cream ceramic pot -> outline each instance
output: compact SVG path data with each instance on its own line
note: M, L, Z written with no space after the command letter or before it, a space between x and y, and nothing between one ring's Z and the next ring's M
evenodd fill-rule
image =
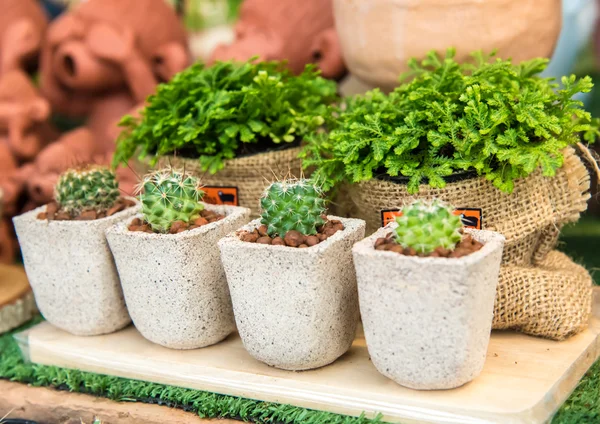
M512 58L515 63L536 57L551 57L561 29L561 0L334 0L335 19L344 59L352 74L369 85L389 90L397 85L399 75L408 70L407 61L411 58L423 58L428 51L434 49L442 53L449 47L456 47L459 62L468 59L471 52L481 49L485 52L498 51L498 57Z

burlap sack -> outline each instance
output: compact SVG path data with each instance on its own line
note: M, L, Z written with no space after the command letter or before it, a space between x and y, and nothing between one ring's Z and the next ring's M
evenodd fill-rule
M301 173L301 160L297 157L301 148L291 148L248 156L226 161L224 169L213 175L200 170L198 160L171 156L159 160L159 166L170 165L179 168L185 168L186 172L200 177L204 186L221 187L237 187L238 206L246 207L251 209L253 219L259 216L259 200L264 190L273 180L287 176L299 177Z
M450 183L444 189L434 189L425 185L421 187L417 197L428 198L436 197L448 202L458 208L477 208L482 210L482 228L502 233L506 238L506 243L495 305L493 329L515 329L526 333L558 340L564 339L586 328L591 308L591 295L592 281L587 271L574 263L567 256L555 251L561 229L566 223L575 222L586 208L589 197L590 177L586 167L571 147L565 151L565 163L554 178L547 178L536 172L527 178L516 182L514 192L509 195L500 191L484 178L476 178ZM354 213L367 222L367 233L371 233L381 226L381 211L400 207L415 197L407 193L405 185L381 180L372 180L347 187L348 193L354 204Z

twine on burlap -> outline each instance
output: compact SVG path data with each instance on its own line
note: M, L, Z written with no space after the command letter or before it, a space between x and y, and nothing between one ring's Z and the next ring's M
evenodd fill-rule
M203 186L230 187L238 187L239 206L250 208L252 212L251 216L255 218L259 216L259 201L265 189L272 181L286 177L301 177L301 161L298 157L301 148L297 147L247 156L226 161L223 169L215 174L211 174L201 170L197 159L190 159L173 156L162 158L159 162L159 166L165 166L170 165L176 168L185 168L186 172L200 177Z
M524 179L516 181L513 194L502 193L483 177L473 178L447 184L445 188L437 189L422 185L417 196L423 198L439 198L458 208L481 208L483 229L497 231L504 235L506 240L495 305L493 329L516 329L529 334L562 340L586 328L591 308L592 281L587 271L574 263L566 256L555 251L561 229L565 224L577 221L581 212L586 210L589 197L590 175L581 160L572 148L567 148L564 153L564 165L553 178L544 177L539 170ZM415 196L407 193L405 185L383 180L372 180L347 187L347 192L354 205L354 215L367 221L367 234L371 233L381 226L381 211L395 208L411 201Z

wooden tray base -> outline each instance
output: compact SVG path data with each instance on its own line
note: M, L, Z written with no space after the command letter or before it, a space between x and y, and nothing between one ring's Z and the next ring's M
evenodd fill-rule
M369 359L363 335L360 331L350 351L331 365L314 371L288 372L272 368L253 359L246 352L238 335L232 335L223 342L207 348L188 351L170 350L146 341L132 326L113 334L94 337L76 337L59 330L45 322L19 335L24 351L34 363L57 366L255 399L356 416L364 412L371 417L382 412L384 421L408 423L459 423L464 424L501 423L546 423L569 395L587 370L600 355L600 293L596 288L593 318L588 329L562 343L509 332L493 332L483 373L474 381L460 388L446 391L416 391L401 387L378 373Z

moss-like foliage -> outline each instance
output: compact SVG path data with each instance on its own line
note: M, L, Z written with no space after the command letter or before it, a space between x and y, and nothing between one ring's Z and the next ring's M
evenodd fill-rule
M120 196L120 193L115 173L106 167L92 165L81 168L70 169L61 174L55 187L55 199L62 209L68 212L80 212L85 209L93 209L97 211L105 210L113 206Z
M336 100L337 87L335 83L320 77L315 67L309 65L299 77L294 75L278 62L244 63L220 62L208 68L198 63L178 74L169 82L158 87L156 94L149 97L140 119L128 116L121 121L124 130L119 138L113 164L125 162L136 155L156 159L161 156L176 153L189 157L198 157L203 170L214 173L223 168L225 159L232 159L240 153L244 144L254 144L258 149L267 150L281 143L298 142L323 124L327 104Z
M402 210L402 215L396 218L396 222L398 225L395 230L396 240L399 244L405 248L411 248L419 253L428 254L433 252L436 248L441 247L445 249L452 250L461 239L460 230L463 226L459 217L453 214L453 209L438 200L427 202L422 200L418 200L409 205L405 206Z
M139 197L142 208L142 212L144 219L152 228L155 232L164 233L168 232L174 221L182 221L188 223L199 217L204 205L200 203L204 195L199 180L192 176L173 169L156 170L145 176L139 187Z
M537 75L547 66L547 59L534 59L514 66L509 60L494 59L479 53L473 55L474 63L460 64L454 60L454 50L449 50L444 58L431 51L421 63L410 61L411 72L406 76L414 79L401 85L388 95L377 90L347 100L345 106L329 108L328 125L331 134L317 134L310 137L310 142L303 153L306 167L316 166L316 175L327 189L342 181L358 182L368 180L379 174L409 177L408 190L412 193L418 192L419 184L426 183L437 188L445 187L445 177L461 171L475 171L491 180L501 191L512 192L515 179L527 176L540 166L545 176L553 176L563 163L562 149L578 142L581 133L589 143L595 140L598 130L589 113L582 109L582 103L571 98L579 92L589 92L593 85L589 76L578 80L574 76L562 78L562 88L551 79L542 78Z
M309 180L303 179L273 182L266 190L261 199L261 223L267 225L269 236L278 235L282 237L289 231L295 230L305 235L312 235L317 234L317 227L326 223L322 216L326 211L325 200L321 189Z

